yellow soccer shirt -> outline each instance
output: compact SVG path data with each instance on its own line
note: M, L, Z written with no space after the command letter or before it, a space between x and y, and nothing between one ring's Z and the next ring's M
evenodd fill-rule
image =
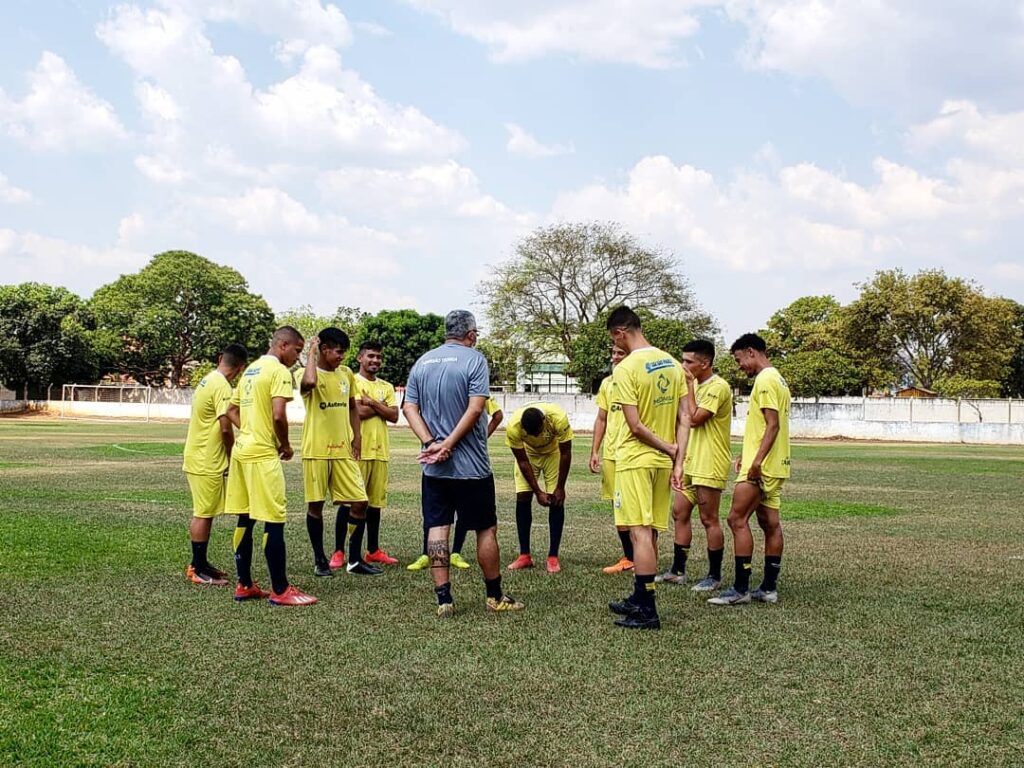
M767 477L786 478L790 477L790 465L791 461L789 436L790 392L787 384L776 368L770 367L764 369L756 376L750 398L749 409L746 421L742 454L742 467L746 470L757 453L766 430L766 422L762 409L771 409L778 412L779 420L779 431L771 449L762 464L762 474Z
M289 401L293 399L293 381L290 371L273 355L263 355L245 369L232 396L231 403L239 407L240 430L232 452L233 459L243 462L258 462L278 458L278 444L273 425L273 398L282 398Z
M370 418L361 421L361 458L365 460L381 460L386 462L389 458L390 449L388 423L381 416L376 414ZM364 394L390 407L396 406L396 396L394 386L381 379L370 380L357 373L354 378L358 394Z
M221 475L227 469L228 459L221 435L219 418L226 414L232 395L232 387L225 377L215 369L207 374L197 386L193 396L190 422L184 450L183 470L187 473L199 475Z
M555 404L538 402L528 404L513 412L506 429L505 443L509 448L524 449L529 455L546 455L559 451L559 444L571 441L574 436L567 414L563 409ZM535 437L527 434L522 425L522 414L529 408L536 408L544 414L543 426L540 434Z
M317 382L314 388L302 394L306 414L304 418L301 449L303 459L351 459L352 429L350 419L350 399L355 396L356 384L353 372L346 365L340 365L334 372L317 369Z
M685 470L686 475L728 481L732 459L730 443L730 432L732 412L732 394L728 383L718 375L712 375L703 383L697 385L695 394L697 407L714 414L699 427L691 427L686 455Z
M602 445L602 458L615 461L615 453L622 435L625 424L621 409L621 405L613 401L613 376L609 375L601 383L596 400L597 407L606 411L607 416L606 429Z
M680 363L667 353L653 346L633 351L617 365L613 373L612 401L621 405L631 405L637 408L639 421L667 443L675 443L679 401L685 391L685 383ZM624 425L616 453L616 471L643 468L672 468L672 461L669 456L639 441L630 431L623 417Z
M485 402L485 407L488 417L493 416L497 412L501 410L501 407L497 400L492 396L487 398Z

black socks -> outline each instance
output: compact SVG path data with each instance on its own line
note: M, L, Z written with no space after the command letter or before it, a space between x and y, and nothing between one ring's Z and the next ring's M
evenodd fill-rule
M565 516L565 509L563 505L558 505L552 504L549 509L549 531L550 535L549 552L549 556L557 557L559 550L564 526Z
M748 592L751 572L751 566L752 556L735 556L735 582L734 587L738 592L743 593Z
M631 561L633 560L633 547L629 530L621 530L617 531L625 558Z
M266 522L264 526L264 535L263 546L274 593L280 595L288 589L289 584L286 572L286 554L284 534L284 523L274 523Z
M251 573L253 529L254 523L248 515L239 515L233 537L233 545L237 577L240 584L244 587L251 587L253 583Z
M674 557L671 572L677 575L681 575L685 573L690 546L686 545L674 544Z
M532 523L532 496L522 500L517 498L516 507L516 521L520 555L530 553L530 538Z
M764 559L765 566L764 573L764 577L760 589L764 591L775 591L777 586L777 581L781 566L781 555L772 556L767 554Z
M324 551L323 540L323 530L324 526L322 517L314 517L307 513L306 520L306 525L315 560L318 565L328 561Z
M366 513L367 551L373 553L379 549L379 535L381 519L381 509L374 507L367 507Z
M721 573L724 549L712 550L708 548L709 576L716 580L721 580Z

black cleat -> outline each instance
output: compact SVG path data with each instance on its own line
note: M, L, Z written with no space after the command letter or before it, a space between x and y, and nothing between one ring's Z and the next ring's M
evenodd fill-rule
M368 564L361 560L352 563L348 563L346 567L347 572L351 574L364 575L371 575L375 576L383 573L382 569Z
M641 609L630 615L615 620L614 625L628 629L640 629L655 630L660 629L660 619L658 615L655 611L650 609L646 610Z
M326 559L321 562L317 562L315 565L314 572L317 577L333 577L333 572L330 567L329 563Z
M629 596L619 601L610 602L608 606L611 611L622 616L631 616L640 611L641 607L632 600L631 596Z

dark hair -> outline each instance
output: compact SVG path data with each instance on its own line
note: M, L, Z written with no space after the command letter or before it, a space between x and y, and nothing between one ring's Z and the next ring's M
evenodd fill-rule
M364 340L359 347L359 353L368 350L378 352L382 352L383 346L381 342L376 340Z
M627 306L621 305L610 312L606 322L606 330L612 330L618 328L623 328L631 330L639 330L641 327L641 322L639 316L631 309Z
M531 407L526 409L523 413L521 420L522 425L524 429L529 435L534 436L539 435L543 427L544 419L544 414L540 409Z
M715 346L713 342L703 339L695 339L685 344L682 349L683 352L690 352L706 358L709 362L713 362L715 357Z
M753 349L762 353L766 352L767 346L765 340L757 334L751 333L747 333L742 335L734 341L730 348L730 352L734 352L745 349Z
M294 326L286 325L278 328L273 332L272 341L274 343L286 342L291 343L296 343L304 340L302 335Z
M347 334L343 331L335 327L327 327L320 331L318 335L321 347L328 347L337 348L344 352L348 350L350 346L350 340Z
M241 366L246 364L248 360L248 352L245 346L237 343L233 343L226 346L221 353L221 361L232 368Z

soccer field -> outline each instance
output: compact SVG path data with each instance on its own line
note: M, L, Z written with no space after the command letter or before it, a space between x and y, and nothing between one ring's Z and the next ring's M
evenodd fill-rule
M597 478L585 471L590 435L579 436L568 494L562 574L551 576L541 569L505 575L505 588L528 605L523 613L497 616L485 613L480 568L452 572L458 615L449 623L435 620L429 575L391 567L383 577L314 578L305 528L299 460L286 465L290 520L286 531L291 579L322 599L316 607L294 610L232 601L229 588L199 588L187 583L189 495L179 462L187 425L65 422L31 418L0 420L0 567L4 592L0 623L0 765L333 766L892 765L1024 765L1024 451L1018 448L830 443L796 444L783 508L786 542L778 605L714 609L684 587L659 588L662 632L629 633L615 628L605 603L628 592L632 578L600 573L619 554L607 504L600 502ZM382 528L383 545L404 564L419 552L420 526L416 446L409 432L396 429L390 502ZM499 492L499 535L504 563L516 556L510 457L499 434L491 441ZM215 522L210 561L229 570L232 517ZM691 575L704 575L704 534L696 519ZM534 553L547 548L545 518L535 510ZM755 585L762 571L760 538L755 530ZM265 563L257 552L253 574L266 585ZM731 545L727 536L726 578L731 578Z

